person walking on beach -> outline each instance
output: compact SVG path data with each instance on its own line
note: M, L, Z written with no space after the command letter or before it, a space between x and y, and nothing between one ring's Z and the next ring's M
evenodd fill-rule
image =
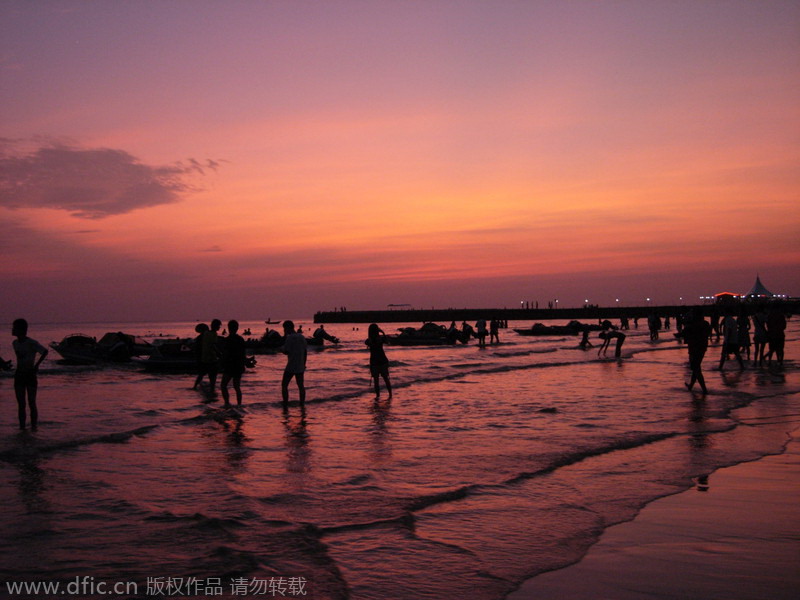
M235 320L230 320L228 324L229 336L224 340L222 356L222 378L220 384L221 391L225 407L230 407L228 385L232 381L238 405L242 405L241 379L247 363L245 341L238 333L239 323Z
M294 324L291 320L283 321L285 338L282 352L287 355L287 363L284 372L281 385L283 404L287 407L289 398L289 391L288 387L291 380L294 376L298 388L300 404L304 406L305 398L304 373L306 368L307 356L307 343L303 335L295 331Z
M392 389L389 376L389 362L383 348L385 341L385 334L376 323L372 323L368 329L368 337L365 342L369 349L370 353L370 371L374 384L375 396L375 400L380 399L380 385L379 380L382 376L388 392L388 399L392 399Z
M201 344L200 370L196 379L194 388L196 389L202 381L204 376L208 374L211 395L215 392L216 381L218 372L218 365L219 355L217 347L218 337L218 332L221 326L221 322L218 318L211 321L210 329L202 333Z
M18 408L19 425L21 430L25 430L26 420L26 401L30 412L31 430L36 430L38 426L38 411L36 403L38 386L38 369L42 362L48 354L48 350L38 342L27 336L28 330L28 322L24 319L18 319L13 322L11 334L17 338L12 344L17 360L17 365L14 377L14 385Z
M699 384L703 394L707 394L707 390L701 368L702 362L708 347L709 339L711 337L712 329L708 322L704 319L701 311L695 309L691 313L681 332L678 335L687 343L691 375L690 382L686 384L688 390L691 391L695 383Z
M778 368L783 366L785 339L786 319L782 310L777 306L772 306L767 316L768 350L767 358L768 366L771 365L773 353L776 353Z
M740 369L745 369L739 348L738 327L736 320L730 313L727 313L722 320L721 325L723 341L719 366L719 370L722 370L725 362L730 354L733 354L739 363Z

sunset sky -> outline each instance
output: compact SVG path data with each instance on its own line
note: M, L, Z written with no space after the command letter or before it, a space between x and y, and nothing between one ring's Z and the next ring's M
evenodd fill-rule
M143 1L3 0L0 4L0 282L0 323L21 316L40 321L296 318L336 307L374 310L396 302L421 307L511 307L559 298L561 305L643 303L646 297L664 305L718 291L747 292L757 273L772 292L800 295L800 3L793 1L632 0L354 1L183 0Z

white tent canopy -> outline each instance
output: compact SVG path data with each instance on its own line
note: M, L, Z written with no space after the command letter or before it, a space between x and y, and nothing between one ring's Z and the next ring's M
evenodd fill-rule
M754 284L751 289L746 296L749 297L766 297L770 298L774 296L769 290L767 290L760 280L760 276L757 276Z

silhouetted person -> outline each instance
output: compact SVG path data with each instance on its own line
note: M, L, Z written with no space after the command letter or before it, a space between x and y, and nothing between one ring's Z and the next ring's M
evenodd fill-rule
M691 372L691 377L690 382L686 384L687 388L691 391L695 383L698 382L702 391L706 395L707 390L701 368L702 362L707 350L712 330L710 325L703 317L702 313L698 310L693 310L688 320L684 325L682 331L677 334L684 340L688 347L689 361Z
M740 353L745 353L747 359L749 362L751 355L751 344L750 329L751 327L749 318L744 307L742 307L740 314L737 320L738 340L740 348Z
M662 324L661 319L655 313L651 313L648 317L648 324L650 336L651 341L655 341L659 339L659 331L661 330Z
M716 337L716 341L719 341L721 332L720 329L720 316L718 310L714 307L711 312L711 328Z
M588 327L583 329L582 338L579 344L580 349L585 350L589 348L594 347L589 340L589 331Z
M771 365L773 352L775 353L779 368L783 366L785 339L786 319L782 310L776 306L772 306L767 316L768 351L767 358L768 365Z
M766 354L767 346L769 339L767 329L767 314L760 307L753 316L753 323L754 333L753 337L754 347L753 364L762 365Z
M209 326L204 323L199 323L195 328L195 332L199 334L194 338L193 351L196 360L198 375L192 389L197 389L203 376L202 351L202 341L204 333L209 330Z
M620 331L617 331L609 321L604 321L603 324L604 330L599 335L600 338L604 340L598 351L598 356L602 355L605 356L608 348L612 339L616 339L615 353L615 357L619 358L621 355L621 348L624 342L626 335Z
M475 330L476 328L476 334L478 341L479 348L485 348L485 340L487 333L486 323L485 319L479 319L476 323Z
M282 352L287 355L287 364L284 371L281 386L284 406L288 404L289 392L288 387L291 380L294 376L298 387L300 403L304 405L305 399L304 374L306 368L307 356L307 344L303 335L295 331L293 322L289 320L283 322L285 338Z
M499 344L499 321L496 319L492 319L490 322L490 345L495 343Z
M220 385L225 407L230 406L229 400L228 385L231 381L236 394L237 405L241 405L242 401L241 382L241 378L245 370L246 360L246 349L244 339L238 334L239 324L237 320L230 320L228 323L229 336L224 340L222 355L222 376Z
M38 425L38 412L36 403L38 386L38 368L48 353L47 349L38 342L27 336L28 324L25 319L18 319L13 322L11 334L17 338L12 344L17 360L17 365L14 377L14 383L15 393L18 405L18 413L20 429L25 429L26 421L26 400L30 413L32 430L36 430Z
M731 314L726 314L722 320L721 325L723 340L719 367L721 371L729 354L733 354L739 363L740 369L744 369L743 361L740 352L739 347L738 328L736 320Z
M388 392L388 398L392 399L392 389L389 376L389 362L386 356L383 348L385 341L385 335L378 325L374 323L368 327L368 337L365 342L369 349L370 353L370 372L374 383L375 397L376 401L380 396L380 385L379 380L382 376Z
M219 355L217 347L218 337L218 332L221 326L221 322L218 318L211 321L210 329L202 334L201 343L201 361L200 370L195 383L195 387L199 385L205 375L208 375L210 386L210 392L214 394L218 370L218 365Z

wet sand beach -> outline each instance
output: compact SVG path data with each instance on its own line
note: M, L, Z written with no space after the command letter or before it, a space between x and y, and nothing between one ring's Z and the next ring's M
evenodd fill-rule
M632 521L611 527L579 563L529 580L517 591L508 596L508 600L583 600L703 599L794 600L800 592L800 428L793 433L784 453L718 470L690 490L652 502ZM786 415L787 420L800 421L800 415Z

